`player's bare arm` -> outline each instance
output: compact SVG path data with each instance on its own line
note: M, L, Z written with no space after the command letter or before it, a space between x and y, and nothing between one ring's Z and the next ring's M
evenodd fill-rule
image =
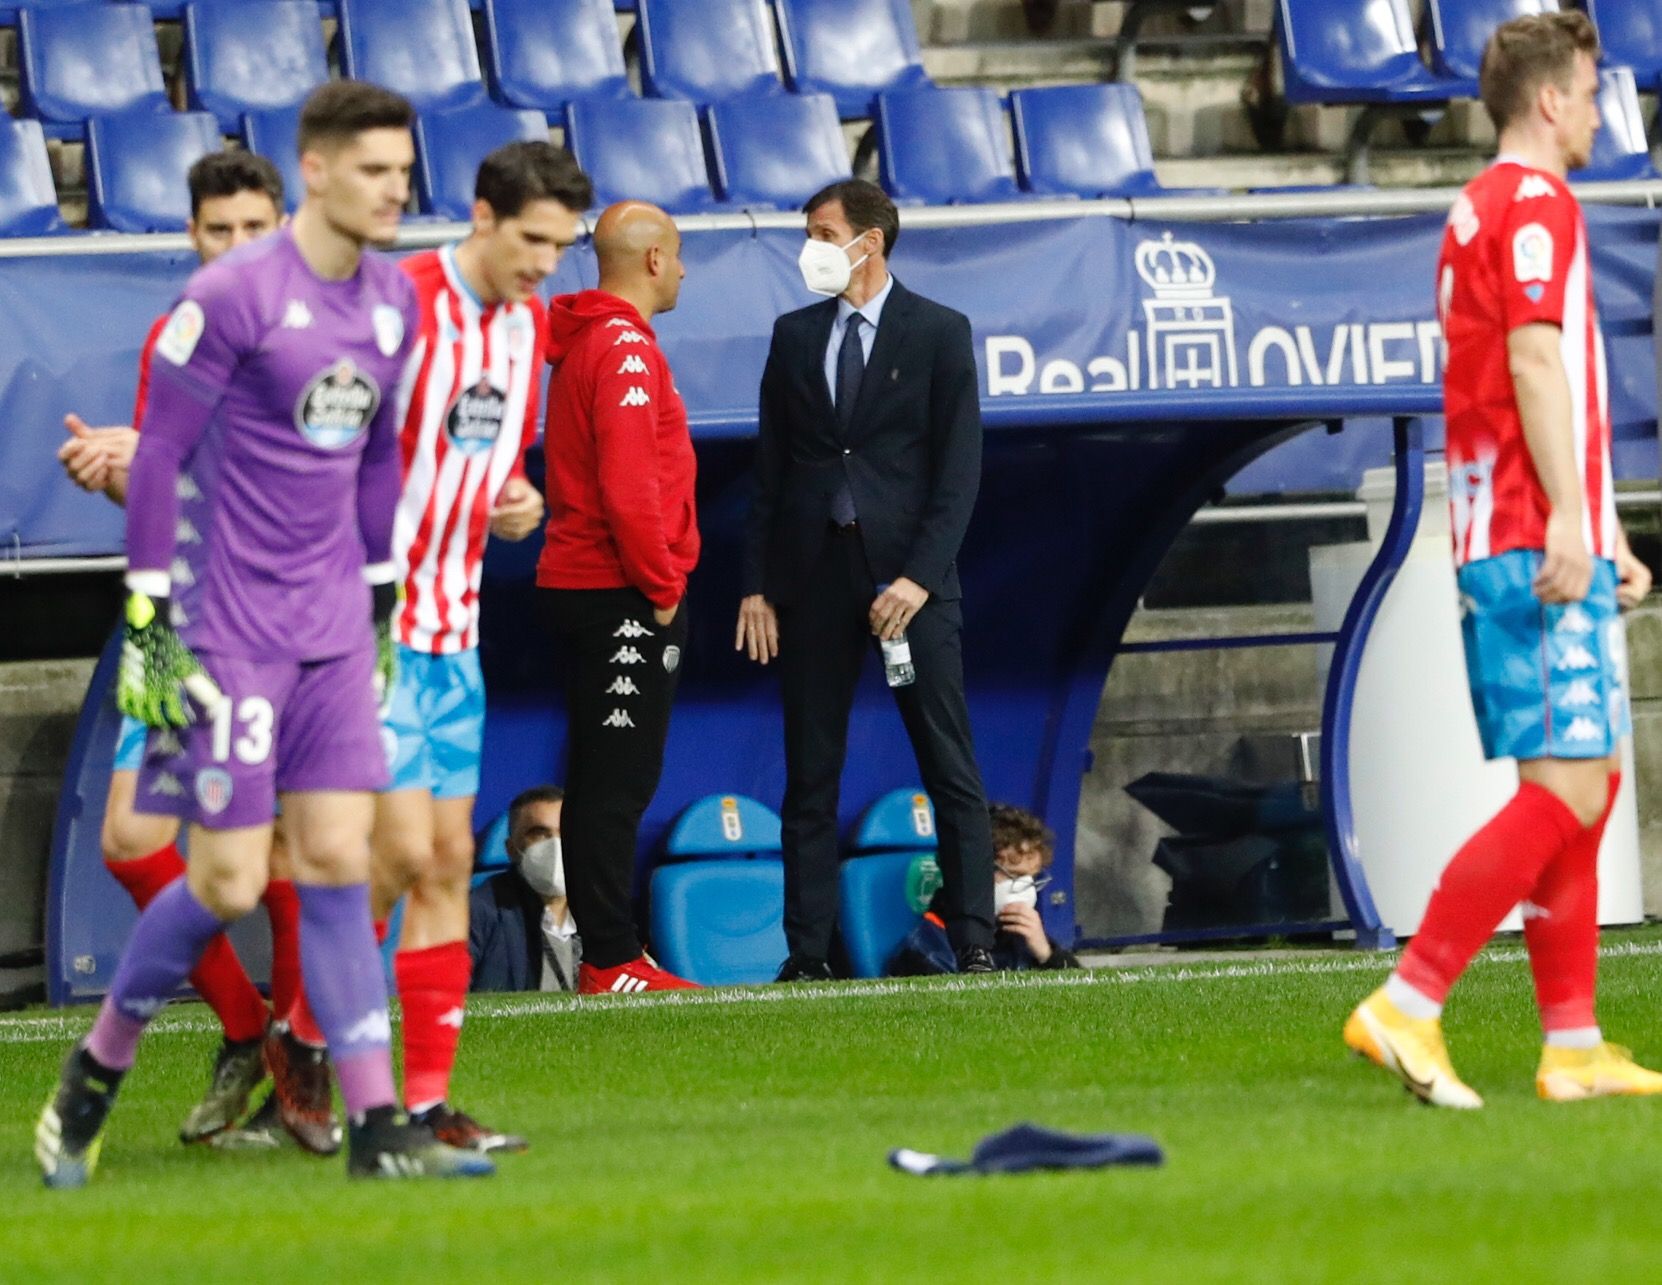
M1561 355L1559 326L1537 321L1512 330L1508 336L1508 361L1529 454L1551 506L1542 565L1534 587L1543 603L1577 602L1584 598L1591 582L1592 564L1583 533L1584 511L1572 437L1572 395Z

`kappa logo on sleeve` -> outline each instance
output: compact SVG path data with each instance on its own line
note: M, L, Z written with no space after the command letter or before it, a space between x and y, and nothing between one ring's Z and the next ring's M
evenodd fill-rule
M625 357L617 372L619 374L648 374L649 369L642 357L638 354L631 353Z
M644 406L650 403L651 398L641 386L631 386L620 401L619 405L625 407L635 407Z
M200 304L193 300L185 300L175 308L157 340L155 352L175 366L184 366L189 362L205 330L205 316Z
M648 342L645 336L633 329L624 331L617 336L613 343L613 347L627 344L639 344L644 345Z
M1530 223L1518 229L1513 238L1514 273L1518 283L1549 282L1553 279L1554 240L1551 233L1540 223Z
M1545 197L1551 197L1556 194L1556 190L1547 178L1538 174L1529 174L1524 177L1515 193L1514 203Z

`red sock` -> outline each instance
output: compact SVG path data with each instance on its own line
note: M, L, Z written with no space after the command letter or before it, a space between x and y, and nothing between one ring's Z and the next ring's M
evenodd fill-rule
M400 950L394 957L395 975L403 1012L403 1036L406 1102L413 1110L446 1100L462 1023L465 998L471 975L471 960L466 942L453 942L418 950Z
M1420 926L1398 964L1397 974L1412 987L1437 1003L1442 1003L1453 983L1506 915L1535 888L1544 869L1579 837L1584 829L1571 809L1547 788L1525 781L1510 801L1455 854L1439 880Z
M262 1037L270 1014L264 1000L248 977L227 937L222 933L212 938L189 977L190 984L217 1015L229 1040L243 1042ZM159 892L185 874L186 865L175 844L171 844L137 860L120 862L106 861L106 866L142 911Z
M1606 807L1596 824L1583 830L1544 871L1524 906L1524 931L1543 1031L1573 1030L1597 1027L1595 1008L1598 936L1597 905L1598 851L1622 781L1620 772L1611 773Z
M272 941L271 996L273 1011L287 1016L294 1007L301 988L301 971L299 951L299 904L294 885L290 880L271 880L262 899L270 920Z
M303 985L297 992L293 1003L286 1016L291 1033L302 1042L316 1048L326 1047L327 1041L310 1008Z

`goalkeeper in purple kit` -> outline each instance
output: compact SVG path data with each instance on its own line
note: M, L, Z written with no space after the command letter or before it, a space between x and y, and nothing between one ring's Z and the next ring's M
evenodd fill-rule
M188 873L159 893L140 917L91 1032L68 1056L57 1091L37 1122L35 1151L48 1187L81 1187L95 1166L105 1120L147 1022L178 989L208 941L255 906L267 882L274 808L280 798L301 908L301 960L308 996L333 1056L349 1120L348 1171L356 1176L403 1177L490 1174L490 1160L445 1146L397 1110L386 987L372 927L367 883L374 794L387 780L376 702L391 680L390 618L395 599L391 536L400 487L400 384L418 326L415 296L405 274L364 247L392 242L409 189L411 108L401 97L367 84L339 81L316 90L303 108L298 139L307 196L289 227L227 255L192 278L156 344L151 397L129 484L127 639L118 689L121 709L151 726L136 808L178 816L191 825Z

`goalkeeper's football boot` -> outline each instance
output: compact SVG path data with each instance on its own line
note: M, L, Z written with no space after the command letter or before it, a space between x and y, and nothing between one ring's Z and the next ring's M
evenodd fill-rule
M122 1076L100 1065L78 1044L70 1053L63 1066L57 1091L41 1112L35 1129L35 1154L47 1188L72 1189L84 1186L93 1174L101 1149L103 1129Z
M205 1140L230 1128L247 1110L251 1095L267 1075L262 1038L241 1042L223 1041L217 1057L211 1082L203 1098L189 1113L180 1130L181 1141L188 1144Z
M1609 1096L1640 1096L1662 1094L1662 1075L1637 1065L1628 1049L1608 1043L1602 1043L1592 1048L1544 1047L1536 1076L1537 1092L1543 1100L1562 1102Z
M265 1041L265 1061L271 1074L282 1125L302 1148L316 1155L327 1156L337 1154L341 1145L341 1127L334 1115L330 1065L326 1049L307 1044L295 1037L286 1023L273 1022Z
M1343 1038L1348 1048L1395 1075L1409 1092L1426 1104L1455 1109L1474 1109L1483 1106L1481 1096L1461 1081L1451 1065L1438 1019L1412 1019L1405 1014L1379 989L1354 1010L1345 1024Z
M494 1152L521 1152L528 1149L529 1144L526 1138L489 1129L464 1112L456 1110L447 1103L442 1103L412 1116L412 1121L431 1130L438 1141L449 1146L482 1154Z
M353 1123L349 1128L348 1171L350 1177L389 1179L469 1177L483 1177L495 1174L495 1164L482 1154L441 1143L430 1129L414 1122L391 1106L370 1110L362 1123Z

